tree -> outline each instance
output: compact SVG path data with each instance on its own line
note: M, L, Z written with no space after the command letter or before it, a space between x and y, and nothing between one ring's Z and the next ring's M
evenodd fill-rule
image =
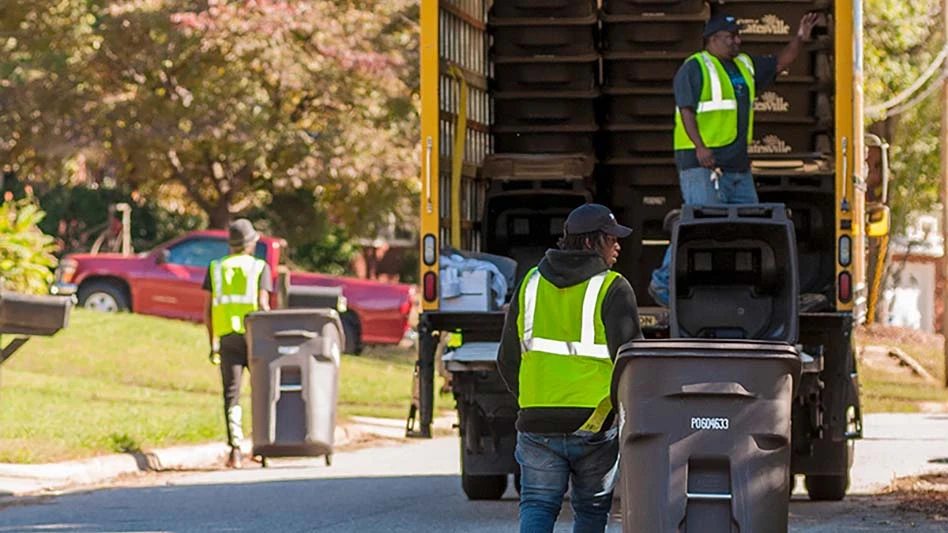
M82 127L87 119L87 112L99 96L89 82L83 67L97 46L98 38L94 33L95 17L85 0L63 0L56 2L36 2L32 0L6 0L0 4L0 126L0 169L6 174L39 174L54 180L59 180L71 160L90 140L89 131Z
M1 28L25 34L16 40L10 60L2 62L2 83L13 88L0 102L4 110L0 133L7 161L16 161L16 170L38 181L61 182L70 165L88 165L93 173L139 189L144 195L181 196L207 214L212 227L224 227L233 214L268 204L274 196L304 188L316 194L314 209L325 211L334 223L346 225L350 235L371 235L394 212L402 221L413 217L416 180L417 90L415 78L417 43L411 22L418 9L408 0L258 0L189 2L182 0L109 1L65 0L52 6L17 0L3 5Z
M868 105L879 104L908 89L936 57L945 40L940 24L940 0L921 0L910 2L895 0L868 0L865 9L865 79L866 101ZM904 228L910 213L930 211L937 204L939 195L939 121L930 118L940 116L939 91L931 95L896 115L866 117L868 122L875 121L871 129L887 139L891 145L890 159L893 180L889 189L889 202L892 209L893 233L900 233Z
M281 190L307 188L320 193L320 200L340 219L350 218L361 197L374 207L396 208L406 187L397 185L414 172L410 149L402 139L408 114L391 111L407 91L396 72L401 62L398 55L372 51L370 38L381 33L385 15L360 10L346 2L319 0L292 2L209 2L206 10L188 11L189 1L164 1L162 9L129 11L112 7L103 12L97 26L103 42L91 64L100 85L107 90L97 126L103 140L102 153L122 163L121 174L147 191L170 180L182 185L192 201L208 214L212 227L225 227L231 215L262 203Z

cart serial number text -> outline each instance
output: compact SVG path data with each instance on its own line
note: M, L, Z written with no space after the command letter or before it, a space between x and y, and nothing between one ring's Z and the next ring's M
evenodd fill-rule
M691 420L691 429L696 430L729 430L729 418L692 417Z

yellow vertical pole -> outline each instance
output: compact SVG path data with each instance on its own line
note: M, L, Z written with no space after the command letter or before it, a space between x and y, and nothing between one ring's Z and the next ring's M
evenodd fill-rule
M852 264L844 266L839 263L839 244L843 235L853 238L853 228L863 221L853 221L853 184L854 166L860 159L854 152L855 139L854 122L855 86L854 57L857 45L854 41L854 24L860 0L838 0L835 4L837 16L833 17L834 51L835 107L835 159L837 224L836 229L836 265L837 281L844 271L852 274ZM852 311L855 298L855 283L851 283L852 297L847 301L841 301L838 286L836 293L837 311Z
M440 152L439 125L440 100L439 87L439 7L438 0L421 0L420 66L421 118L421 182L420 215L421 229L420 278L423 284L427 272L437 276L439 269L437 251L441 249L440 236L440 221L439 156ZM426 239L434 241L434 257L430 264L424 261ZM422 298L423 310L436 310L438 306L437 291L433 300Z
M451 211L450 215L451 225L451 245L457 248L464 248L461 239L461 199L462 193L461 189L463 165L465 153L467 126L468 86L462 70L453 65L450 70L451 75L459 82L459 94L456 117L454 147L452 153L451 198Z

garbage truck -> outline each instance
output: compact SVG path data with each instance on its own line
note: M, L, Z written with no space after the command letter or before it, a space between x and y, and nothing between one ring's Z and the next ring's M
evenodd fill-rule
M638 298L641 326L647 339L669 337L669 312L651 300L646 289L653 269L659 265L672 234L665 217L682 205L673 154L673 77L684 60L702 47L702 27L711 15L724 11L742 23L742 51L752 54L774 54L790 41L803 14L816 11L825 15L797 61L754 101L755 127L749 150L760 202L783 204L793 223L799 291L797 348L808 358L792 404L792 474L802 475L811 500L840 500L847 494L854 441L862 436L858 376L852 331L866 318L869 289L866 282L867 240L888 233L888 211L881 205L867 211L866 146L862 116L862 0L730 0L709 5L700 0L421 0L421 125L420 270L422 310L418 326L418 355L406 432L409 437L431 438L435 394L451 394L456 402L463 490L470 499L498 499L520 472L514 457L517 401L505 388L494 365L506 307L521 278L558 240L567 213L590 200L610 206L620 223L634 228L614 268L630 281Z

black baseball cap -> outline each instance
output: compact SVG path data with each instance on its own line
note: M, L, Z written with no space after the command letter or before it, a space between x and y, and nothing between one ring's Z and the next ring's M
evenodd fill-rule
M707 22L702 37L707 38L716 33L721 31L734 32L738 32L744 28L744 26L738 23L735 17L723 14L718 14L711 17L711 19Z
M621 238L629 236L633 230L628 227L619 224L613 214L607 207L600 204L588 203L575 208L568 216L564 226L565 235L573 235L589 233L599 231Z

